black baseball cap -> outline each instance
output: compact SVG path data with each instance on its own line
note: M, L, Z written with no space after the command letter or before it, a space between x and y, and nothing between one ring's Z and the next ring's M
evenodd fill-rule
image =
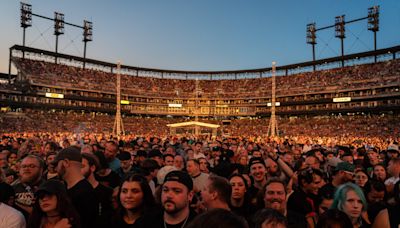
M57 154L55 159L52 163L52 164L57 165L59 161L66 159L73 161L82 162L82 157L81 152L79 148L74 146L70 146L72 147L68 147L62 150Z
M50 179L41 184L38 189L35 193L35 196L38 197L44 194L49 194L53 195L58 193L61 194L67 195L66 187L61 181L53 179Z
M249 162L249 167L250 167L255 164L261 164L265 167L266 167L265 163L263 159L258 157L252 157Z
M188 173L181 171L171 171L165 176L164 180L164 184L169 181L176 181L184 185L188 188L189 191L193 190L193 183L192 179L189 175Z

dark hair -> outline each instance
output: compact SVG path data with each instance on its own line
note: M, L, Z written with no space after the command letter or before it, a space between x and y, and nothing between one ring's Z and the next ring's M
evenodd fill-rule
M99 170L100 169L105 169L109 168L109 164L106 159L104 153L100 151L96 151L95 153L94 151L94 155L98 158L100 166Z
M80 227L80 219L79 215L66 192L60 191L58 191L54 194L57 198L57 205L56 210L58 211L61 218L68 218L70 223L73 227ZM32 214L30 216L27 225L28 228L34 228L41 227L42 218L47 215L41 210L39 203L39 199L44 196L43 194L38 196L33 206Z
M350 219L347 215L347 214L337 209L330 209L328 210L327 210L320 216L316 225L316 228L326 228L341 227L345 228L349 227L353 227L353 225Z
M45 146L49 145L50 146L50 150L51 152L55 152L59 151L60 148L58 144L53 141L48 141L50 142L46 142L45 145Z
M95 166L96 170L95 168L96 171L100 169L100 165L98 157L93 154L85 153L81 153L82 157L82 159L84 159L88 161L89 167L94 166Z
M218 193L218 197L223 201L229 204L232 190L232 188L229 182L226 178L220 176L214 175L210 175L208 179L210 181L210 185L209 187L211 191L215 191Z
M254 216L252 220L254 224L254 228L261 228L264 222L268 222L267 223L275 226L276 225L281 224L287 227L287 221L286 217L279 212L273 209L269 208L265 208L263 209L258 211Z
M15 193L14 188L10 185L4 182L0 182L0 202L5 203L12 197L16 194Z
M225 227L234 228L248 228L248 224L247 223L242 217L240 217L229 211L224 209L212 209L195 217L193 221L186 227L189 228L227 228Z
M245 185L245 188L248 189L249 187L247 181L243 176L242 174L233 174L228 178L229 182L233 177L238 177L242 179Z
M303 181L308 184L313 182L313 176L316 175L320 176L322 180L324 178L323 175L322 171L321 171L318 169L308 168L301 171L298 176L298 185L301 186L303 185Z
M142 214L145 213L150 212L154 207L156 203L151 189L145 177L139 174L134 174L130 176L129 176L122 181L119 187L117 198L118 207L117 211L116 216L122 219L122 218L126 212L125 208L123 208L123 207L120 200L120 196L123 184L126 182L138 182L143 193L143 196L142 205L140 205Z
M144 159L146 160L143 160L141 164L141 168L150 171L148 172L152 172L157 169L160 169L160 167L156 161L152 159L148 158Z

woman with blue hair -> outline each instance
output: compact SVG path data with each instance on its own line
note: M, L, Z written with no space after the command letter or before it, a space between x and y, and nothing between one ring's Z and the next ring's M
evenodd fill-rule
M367 211L367 202L363 192L360 187L355 184L351 183L347 183L342 185L336 190L333 203L330 209L337 209L344 212L349 217L352 222L354 228L357 227L357 228L370 227L370 225L367 221L362 218L361 213Z

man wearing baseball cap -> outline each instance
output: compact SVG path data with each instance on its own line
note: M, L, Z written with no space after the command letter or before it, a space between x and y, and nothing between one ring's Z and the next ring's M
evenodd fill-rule
M193 189L193 183L192 179L186 172L180 171L170 171L165 177L164 182L161 189L161 202L163 210L159 213L147 219L145 227L158 227L162 228L175 227L186 227L189 223L196 215L190 208L189 206L194 194Z
M98 201L95 194L94 190L92 186L85 178L81 172L82 162L82 157L79 147L72 146L64 149L59 152L56 157L53 163L60 178L61 178L65 181L67 188L67 192L74 206L77 210L81 218L82 227L94 227L94 222L97 217L97 211Z
M266 167L265 163L263 159L258 157L254 157L250 159L249 164L250 174L254 179L254 187L255 187L260 190L263 189L263 188L267 182L266 173Z

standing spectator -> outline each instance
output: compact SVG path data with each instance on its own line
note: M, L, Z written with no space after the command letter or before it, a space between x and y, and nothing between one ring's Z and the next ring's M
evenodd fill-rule
M54 164L56 164L56 169L59 176L66 182L67 188L67 193L71 200L73 205L77 210L81 218L81 223L83 227L93 227L97 218L98 206L98 201L95 194L94 190L92 186L85 178L81 173L82 163L82 157L79 148L72 146L64 149L60 151L55 159Z
M255 187L260 190L263 189L267 181L266 174L266 167L263 159L259 158L251 158L249 162L250 174L253 177L254 181L254 187Z
M34 205L33 211L28 223L28 228L55 227L71 227L73 228L80 227L80 221L79 216L77 212L71 202L67 194L65 187L63 183L57 180L48 180L41 185L36 193L37 199Z
M117 156L120 161L121 165L121 167L117 169L116 173L120 176L121 179L124 179L132 174L134 170L133 169L133 164L132 157L130 153L125 151L123 151Z
M33 155L28 155L23 159L21 163L21 167L19 172L20 176L19 180L13 185L15 192L15 202L17 207L23 210L24 215L30 214L32 212L32 208L35 201L35 196L34 194L39 186L43 181L42 176L44 168L44 161L40 157Z
M145 216L152 216L152 210L155 206L155 200L146 178L138 174L134 174L123 181L123 182L119 188L118 197L117 196L118 207L114 218L113 227L138 227L144 222L143 220Z
M230 199L230 207L232 211L236 214L244 217L249 222L251 217L255 211L255 207L251 204L250 199L248 192L248 184L245 178L240 174L233 174L229 179L229 181L231 185L232 191Z
M389 193L393 192L394 184L398 182L400 179L400 158L394 158L389 161L389 162L387 170L391 177L386 180L385 183L387 190Z
M121 167L120 163L120 160L116 157L119 151L117 143L116 143L113 141L108 141L105 145L104 155L109 165L110 169L114 171L119 170L117 169Z
M191 210L189 206L194 194L193 189L193 182L191 178L187 173L180 171L172 171L166 175L164 182L162 186L161 195L161 201L163 210L159 213L154 215L151 219L147 220L145 226L148 227L161 228L180 227L184 228L192 221L196 214Z
M209 176L204 189L201 190L202 201L207 210L218 208L224 209L226 210L230 210L229 204L232 191L232 189L228 180L222 177L214 175L210 175L212 176Z
M265 208L270 208L276 210L286 217L288 222L288 227L307 227L307 223L304 216L293 211L287 209L287 204L286 199L287 195L286 191L286 187L283 181L273 178L266 183L264 199L265 204Z
M96 197L98 201L97 219L96 223L96 227L109 227L109 219L112 214L112 199L113 189L102 184L97 181L94 174L99 166L99 162L96 156L92 154L86 153L82 153L82 166L81 171L83 175L86 179L92 186L94 190Z
M332 181L324 185L322 188L325 192L326 188L330 189L330 191L335 192L336 189L341 185L348 182L352 181L354 176L354 165L351 164L347 162L340 162L340 164L339 162L334 170L333 169L332 176L333 176Z
M204 173L200 171L200 165L198 160L194 159L191 159L187 161L187 166L186 168L188 173L191 177L193 181L194 189L195 192L197 193L201 191L205 188L209 174Z
M369 227L369 223L362 218L361 213L367 210L367 203L364 195L360 187L352 183L345 183L339 187L335 193L334 201L331 207L333 209L337 209L347 214L351 221L354 227Z
M24 216L19 211L8 205L2 202L0 202L0 227L9 228L25 228L26 226L26 222Z
M378 164L374 166L373 171L372 179L373 179L377 180L382 181L384 182L387 178L387 173L385 165L381 164Z

